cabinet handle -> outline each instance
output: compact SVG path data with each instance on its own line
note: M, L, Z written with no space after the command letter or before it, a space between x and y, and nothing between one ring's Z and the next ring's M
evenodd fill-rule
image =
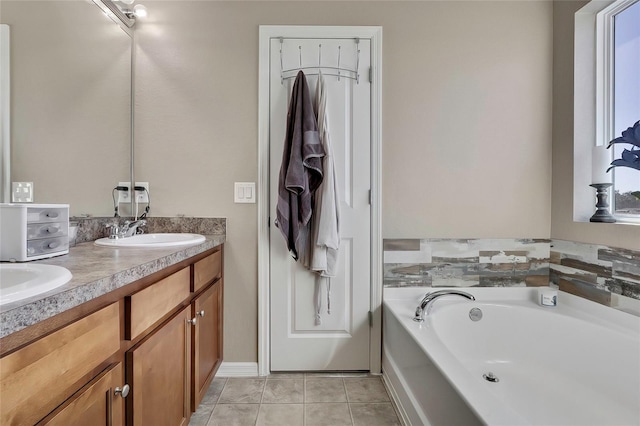
M121 398L126 398L129 393L130 389L130 386L127 384L125 384L122 388L118 387L116 387L114 391L114 395L120 395L123 397Z
M195 326L197 322L197 318L195 317L192 319L188 319L187 322L192 325Z
M200 311L195 314L199 316L201 317L204 317L205 315L205 311L203 310Z

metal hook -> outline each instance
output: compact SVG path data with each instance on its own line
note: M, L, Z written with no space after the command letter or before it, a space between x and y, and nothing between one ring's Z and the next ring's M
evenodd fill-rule
M302 52L300 44L299 46L299 65L301 69L302 67Z
M319 44L319 53L318 66L321 67L321 50L322 44Z

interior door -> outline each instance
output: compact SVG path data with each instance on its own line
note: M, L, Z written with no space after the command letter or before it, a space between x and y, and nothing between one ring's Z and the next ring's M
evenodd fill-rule
M370 331L368 315L370 307L370 240L371 236L370 187L371 94L368 75L370 64L370 41L366 39L286 39L271 39L270 54L270 197L270 313L271 371L369 370L369 347ZM330 279L330 297L331 313L327 313L327 291L323 285L321 293L323 302L320 325L315 322L315 300L316 274L307 270L288 253L285 240L273 221L276 216L279 172L283 153L288 106L294 78L282 78L281 69L318 66L319 62L324 67L341 67L359 70L359 81L338 75L337 70L323 69L328 94L327 111L340 197L340 246L337 277ZM317 69L304 69L312 98L316 93ZM284 75L295 77L295 71Z

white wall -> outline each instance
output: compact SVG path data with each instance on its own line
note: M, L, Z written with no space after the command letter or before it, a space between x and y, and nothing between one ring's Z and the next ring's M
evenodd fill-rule
M550 238L552 39L552 3L543 1L317 2L277 2L145 1L151 16L137 28L136 109L136 179L151 182L154 216L190 215L228 218L225 270L225 360L239 362L257 360L257 206L233 203L233 181L257 181L258 99L258 25L383 25L383 234L385 238L486 237Z

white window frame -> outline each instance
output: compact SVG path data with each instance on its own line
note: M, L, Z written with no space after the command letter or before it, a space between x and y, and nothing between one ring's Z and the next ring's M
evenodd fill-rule
M587 223L595 210L595 192L590 186L592 172L591 147L605 145L614 138L613 129L613 51L614 47L613 28L613 16L635 3L638 0L593 0L575 13L574 64L574 217L574 221ZM621 215L616 215L617 223L640 224L640 218L633 215Z

